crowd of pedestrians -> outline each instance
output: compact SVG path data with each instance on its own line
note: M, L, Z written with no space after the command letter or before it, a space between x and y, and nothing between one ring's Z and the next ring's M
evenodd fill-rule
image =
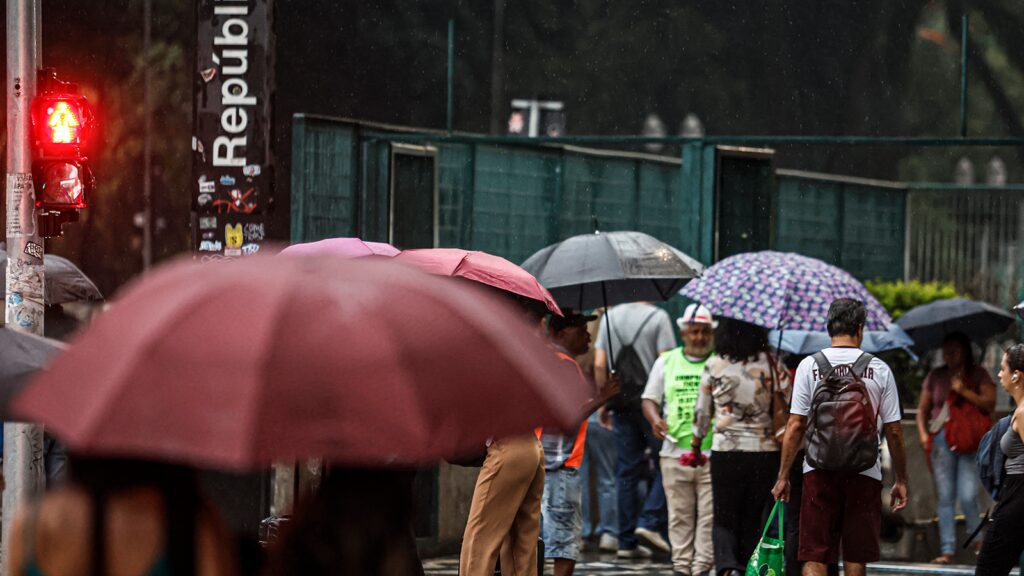
M521 436L486 441L462 544L459 574L475 576L539 574L541 558L552 559L555 576L571 576L587 543L627 561L661 554L670 559L674 576L744 575L774 501L786 502L786 573L814 576L838 574L840 561L847 576L865 575L867 564L879 560L882 507L881 439L887 442L895 478L888 503L894 513L907 505L908 481L898 393L893 371L884 361L860 349L867 316L862 302L843 298L831 303L826 324L832 345L811 356L779 358L762 327L728 318L714 318L706 307L693 303L676 322L680 347L667 312L647 302L619 305L600 317L566 309L564 316L545 315L536 307L523 307L537 334L594 394L579 410L579 424L569 429L539 429ZM234 574L252 572L200 491L195 471L167 464L85 458L70 454L68 482L20 511L11 533L11 574ZM314 496L303 501L263 569L264 573L423 574L412 525L414 471L332 469ZM942 349L944 365L930 372L923 384L916 426L932 467L937 492L941 553L935 563L951 563L956 547L954 512L958 500L970 533L980 522L976 457L980 441L966 431L991 418L997 391L988 373L975 362L970 341L959 332L948 335ZM1024 345L1014 345L1003 356L998 382L1018 406L993 444L1005 458L998 502L977 545L979 575L1005 575L1019 561L1024 543Z
M901 424L902 414L894 373L884 361L860 349L866 322L865 306L855 299L838 299L828 309L829 347L811 356L780 358L770 344L766 329L730 318L714 318L707 308L693 303L676 322L682 346L676 346L671 322L664 310L645 302L616 306L601 318L574 313L549 320L546 331L560 357L577 364L581 378L592 378L596 391L578 430L541 432L526 442L543 451L541 468L530 479L542 478L542 504L536 505L537 496L512 500L539 511L543 528L517 535L522 509L508 508L504 550L518 538L524 543L539 531L557 576L571 575L585 545L624 559L645 559L662 552L671 562L674 576L743 575L775 500L786 501L786 572L811 575L838 574L841 561L847 575L865 574L867 564L879 560L883 510L880 441L887 442L895 479L887 500L893 513L907 506L908 478ZM928 451L938 495L941 554L934 563L951 562L956 544L953 514L958 494L969 532L982 521L977 504L978 476L973 447L950 442L943 426L964 412L947 406L960 401L987 415L995 408L995 387L986 371L975 363L969 339L953 332L942 347L945 365L932 371L924 381L918 423L922 444ZM979 574L1004 574L1019 556L1024 537L1021 478L1024 453L1017 416L999 442L1008 459L1004 495L983 538L978 540ZM528 562L505 558L498 531L491 535L484 563L471 562L478 548L479 492L492 494L493 470L484 463L464 544L461 574L487 575L500 555L504 574L533 574ZM999 379L1018 405L1024 395L1024 345L1008 350Z

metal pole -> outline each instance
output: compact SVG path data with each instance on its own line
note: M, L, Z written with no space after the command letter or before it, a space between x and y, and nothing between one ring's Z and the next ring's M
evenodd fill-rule
M31 172L32 156L31 144L30 108L36 89L39 42L39 0L7 0L6 23L7 52L6 95L7 124L6 233L8 260L6 280L6 326L11 329L43 336L44 289L43 241L38 232ZM44 476L42 426L9 422L4 424L4 450L3 469L5 484L2 499L2 547L0 572L7 573L11 522L21 503L42 489Z
M148 270L152 263L153 208L152 203L152 98L151 39L152 0L144 0L143 31L144 77L144 124L143 128L144 136L143 210L144 214L142 246L143 270Z
M446 128L449 135L453 130L453 106L454 64L454 28L455 24L454 19L450 19L448 23L447 64L447 89Z
M967 81L968 65L968 41L969 19L967 14L962 15L961 32L961 75L960 98L960 138L966 138L967 132L968 79Z

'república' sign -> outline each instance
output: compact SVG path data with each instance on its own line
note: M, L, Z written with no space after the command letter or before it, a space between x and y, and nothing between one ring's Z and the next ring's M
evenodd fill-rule
M269 134L271 122L270 98L272 81L272 0L197 0L197 46L194 82L194 111L192 205L197 219L215 215L222 221L234 218L251 222L265 212L270 200L272 178ZM209 231L193 226L194 249L206 255L216 251L228 257L243 255L243 251L222 241L210 242ZM222 250L213 250L220 242Z

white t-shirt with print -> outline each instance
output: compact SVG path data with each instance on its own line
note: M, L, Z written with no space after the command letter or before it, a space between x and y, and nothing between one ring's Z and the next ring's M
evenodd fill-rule
M867 388L872 405L872 409L876 411L882 424L901 421L900 403L896 383L891 370L887 364L876 357L872 359L862 378ZM814 391L820 380L817 366L813 355L802 360L796 371L790 413L796 415L805 416L809 414ZM857 348L838 348L830 347L822 351L832 366L851 365L859 358L863 351ZM860 473L878 480L882 479L880 463L877 459L875 465ZM803 466L804 474L814 469L805 458Z

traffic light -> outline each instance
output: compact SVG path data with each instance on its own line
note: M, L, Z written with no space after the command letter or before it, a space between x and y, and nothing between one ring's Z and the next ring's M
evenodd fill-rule
M33 177L36 194L36 203L44 235L60 235L60 224L78 219L78 210L86 208L95 182L89 163L88 156L95 124L92 108L74 84L59 81L53 69L40 70L37 95L32 101L31 114L34 156L33 165Z

